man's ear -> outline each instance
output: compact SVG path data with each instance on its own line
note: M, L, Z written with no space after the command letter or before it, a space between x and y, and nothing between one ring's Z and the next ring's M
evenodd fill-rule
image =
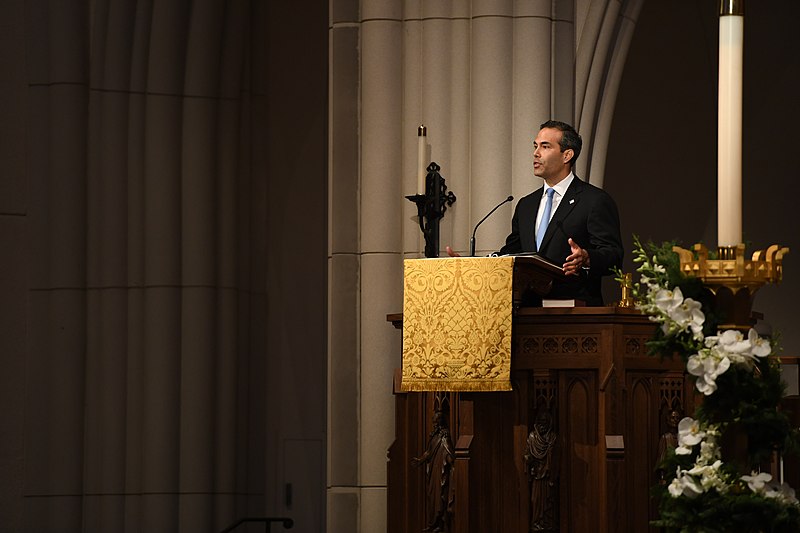
M564 156L564 163L567 163L572 160L572 159L574 155L574 150L572 149L568 149L563 152Z

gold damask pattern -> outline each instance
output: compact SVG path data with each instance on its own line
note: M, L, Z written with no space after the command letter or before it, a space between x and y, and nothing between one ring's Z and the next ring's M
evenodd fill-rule
M483 257L479 258L418 259L404 260L403 361L401 391L510 391L513 257Z

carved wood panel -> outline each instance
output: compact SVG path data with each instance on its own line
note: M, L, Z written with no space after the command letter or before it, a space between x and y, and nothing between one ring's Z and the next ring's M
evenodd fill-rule
M569 410L562 410L559 414L559 425L562 445L562 457L560 461L560 521L564 524L570 524L571 531L596 531L599 512L597 494L599 489L598 468L599 455L597 435L598 409L598 384L597 373L593 371L573 371L559 372L559 394L562 405L569 406Z
M632 335L624 335L625 356L644 356L648 355L647 347L646 345L647 341L652 339L652 336Z
M599 337L595 335L586 336L556 335L525 335L519 337L519 344L522 354L531 355L556 356L557 355L597 355L599 350Z
M626 419L628 423L627 431L628 441L636 446L629 446L626 450L626 465L627 469L626 482L627 488L625 500L628 511L629 530L638 531L658 531L649 527L649 521L655 518L654 510L650 497L650 490L657 480L654 474L655 462L655 448L659 437L658 410L658 397L655 390L655 373L628 372L627 379L628 397Z
M681 362L663 362L647 355L646 344L653 326L643 317L633 318L621 310L593 316L596 311L575 309L572 314L582 319L573 324L557 322L552 310L543 310L541 315L518 315L513 346L517 367L512 369L513 393L450 393L450 425L455 448L453 479L455 490L451 533L494 531L529 533L535 525L552 531L653 532L647 522L655 516L649 497L659 440L665 427L661 416L677 405L688 413L693 396L683 378ZM390 451L389 476L389 533L420 533L426 526L425 471L411 466L409 458L422 454L433 428L434 393L398 394L397 438ZM550 415L557 442L550 488L558 494L554 503L534 497L549 489L540 483L535 490L530 471L548 464L540 446L537 458L528 448L529 438L543 409ZM541 522L542 509L553 508L559 523ZM610 323L622 316L620 327ZM537 501L548 503L537 508Z

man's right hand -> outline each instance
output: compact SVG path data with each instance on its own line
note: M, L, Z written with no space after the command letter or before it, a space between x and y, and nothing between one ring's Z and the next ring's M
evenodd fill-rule
M461 255L457 252L454 251L450 246L446 246L446 251L449 257L461 257Z

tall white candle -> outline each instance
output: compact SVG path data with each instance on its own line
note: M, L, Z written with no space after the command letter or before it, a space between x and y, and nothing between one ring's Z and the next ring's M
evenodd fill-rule
M426 160L426 128L423 124L418 127L418 167L417 194L422 195L426 194L425 187L425 182L427 173L426 168L427 167Z
M719 54L718 141L718 246L734 246L742 242L742 83L743 61L743 17L737 1L723 0L720 21Z

